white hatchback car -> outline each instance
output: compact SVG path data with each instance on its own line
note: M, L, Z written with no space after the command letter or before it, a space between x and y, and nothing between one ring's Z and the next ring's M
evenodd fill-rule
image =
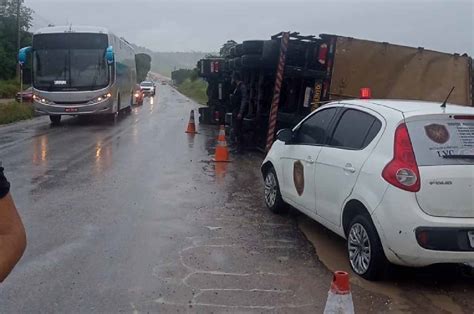
M293 130L285 129L278 132L276 140L261 166L265 184L265 203L275 213L286 211L285 202L316 220L339 235L347 239L347 250L352 269L363 278L375 280L382 276L388 263L410 266L424 266L437 263L474 263L474 108L447 104L446 108L441 108L439 103L413 101L371 100L350 100L327 104L303 119Z

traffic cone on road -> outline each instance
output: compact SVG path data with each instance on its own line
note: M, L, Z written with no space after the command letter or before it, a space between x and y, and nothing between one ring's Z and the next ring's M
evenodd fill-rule
M347 272L339 271L334 272L332 283L329 291L327 300L324 312L324 314L354 314L354 307L351 293L350 288L349 279L349 275Z
M225 126L224 125L220 125L219 133L217 139L217 141L226 141L225 128Z
M225 130L224 126L221 125L217 141L217 144L215 152L215 157L212 161L219 162L229 162L229 153L226 141L225 134Z
M197 134L195 123L194 110L191 110L190 115L189 124L188 122L187 131L186 129L185 133L193 134Z

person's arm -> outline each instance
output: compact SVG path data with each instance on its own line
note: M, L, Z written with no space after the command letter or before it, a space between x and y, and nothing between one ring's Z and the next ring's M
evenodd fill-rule
M24 227L20 217L17 211L13 200L9 191L10 186L9 183L4 176L2 167L0 167L0 282L3 282L8 275L12 270L23 254L26 247L26 236Z
M239 110L239 115L238 113L239 119L243 119L243 115L247 108L248 104L248 99L247 90L246 86L242 83L240 85L241 98L241 102Z

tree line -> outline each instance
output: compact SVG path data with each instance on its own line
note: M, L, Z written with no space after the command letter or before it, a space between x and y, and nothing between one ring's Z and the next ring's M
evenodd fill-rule
M6 80L13 79L16 73L17 55L17 36L18 32L17 25L17 7L19 1L20 3L20 39L21 47L31 45L32 35L29 31L32 25L32 19L33 10L24 5L24 0L0 0L0 80Z

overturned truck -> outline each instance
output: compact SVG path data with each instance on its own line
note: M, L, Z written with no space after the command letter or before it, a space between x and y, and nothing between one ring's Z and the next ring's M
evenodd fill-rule
M232 130L231 107L230 95L233 91L231 77L233 72L239 72L248 90L248 114L243 118L246 144L263 150L271 140L268 136L269 121L276 120L276 127L271 126L270 132L297 124L303 117L328 101L357 98L361 88L368 87L372 90L372 98L409 99L443 102L451 88L456 87L450 98L451 103L462 105L473 106L472 74L472 59L466 55L442 53L421 48L415 48L334 35L323 34L319 36L302 36L298 33L279 33L266 40L251 40L240 43L225 51L221 56L202 59L197 64L199 75L208 82L208 106L200 109L200 123L225 124Z

